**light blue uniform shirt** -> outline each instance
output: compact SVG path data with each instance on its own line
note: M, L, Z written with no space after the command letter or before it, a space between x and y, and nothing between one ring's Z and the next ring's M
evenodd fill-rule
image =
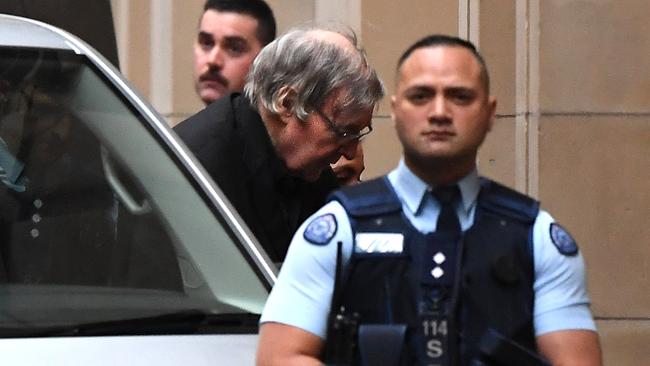
M331 201L303 223L294 236L277 281L267 301L260 322L276 322L291 325L325 338L333 289L336 260L337 241L341 241L343 245L342 263L347 266L354 243L354 239L347 214L339 202ZM570 256L562 255L551 241L550 225L555 221L546 211L540 210L533 227L534 267L535 272L534 289L535 294L534 311L534 326L536 336L557 330L580 329L596 330L589 308L589 300L586 289L584 263L581 254ZM413 174L401 160L398 167L389 174L388 178L401 202L406 216L417 229L423 233L435 232L440 206L428 193L432 188ZM462 198L457 210L462 229L467 230L473 223L480 183L478 173L474 171L458 182ZM304 229L314 220L325 214L333 214L337 223L337 231L326 245L315 245L304 238Z

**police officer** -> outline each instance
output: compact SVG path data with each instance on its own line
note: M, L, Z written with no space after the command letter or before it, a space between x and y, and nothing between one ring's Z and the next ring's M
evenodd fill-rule
M496 99L489 95L489 80L485 62L471 43L454 37L434 34L415 43L399 59L396 92L391 101L392 115L404 154L397 168L386 176L335 192L331 201L304 223L293 238L286 261L262 314L257 365L319 364L323 358L328 364L395 365L435 365L544 364L538 353L556 365L601 365L601 349L589 307L582 256L571 236L530 198L478 175L476 164L477 151L495 120Z

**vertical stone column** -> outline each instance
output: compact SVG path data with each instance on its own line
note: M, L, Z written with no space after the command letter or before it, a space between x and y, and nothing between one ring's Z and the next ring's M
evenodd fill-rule
M150 2L144 1L112 0L112 4L113 10L121 72L144 97L150 100L150 43L151 25Z
M173 74L172 63L172 31L173 27L172 20L172 0L151 0L151 23L150 54L156 56L151 58L150 97L151 102L160 114L169 115L173 109L172 102L173 98L172 85Z
M192 78L193 59L192 46L204 0L164 0L138 1L112 0L120 60L122 72L143 96L148 99L160 114L172 125L195 113L204 106L194 92Z

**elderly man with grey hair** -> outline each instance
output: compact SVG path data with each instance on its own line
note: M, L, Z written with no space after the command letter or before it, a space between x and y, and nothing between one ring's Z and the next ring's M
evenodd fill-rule
M367 63L364 52L358 47L353 34L311 27L291 30L265 47L255 59L243 94L233 93L212 103L202 111L176 126L175 130L196 156L229 199L274 262L282 262L292 236L300 224L323 204L328 193L338 185L330 168L342 155L351 160L356 153L360 138L372 131L371 122L373 109L384 93L384 88L376 73Z

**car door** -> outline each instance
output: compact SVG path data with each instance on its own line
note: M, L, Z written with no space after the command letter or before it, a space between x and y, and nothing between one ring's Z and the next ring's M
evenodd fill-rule
M36 22L0 15L0 338L0 351L6 364L177 364L181 358L193 364L250 364L253 360L258 318L275 277L275 269L241 220L169 128L108 63L81 41L61 31ZM30 35L19 42L10 35L22 32Z

